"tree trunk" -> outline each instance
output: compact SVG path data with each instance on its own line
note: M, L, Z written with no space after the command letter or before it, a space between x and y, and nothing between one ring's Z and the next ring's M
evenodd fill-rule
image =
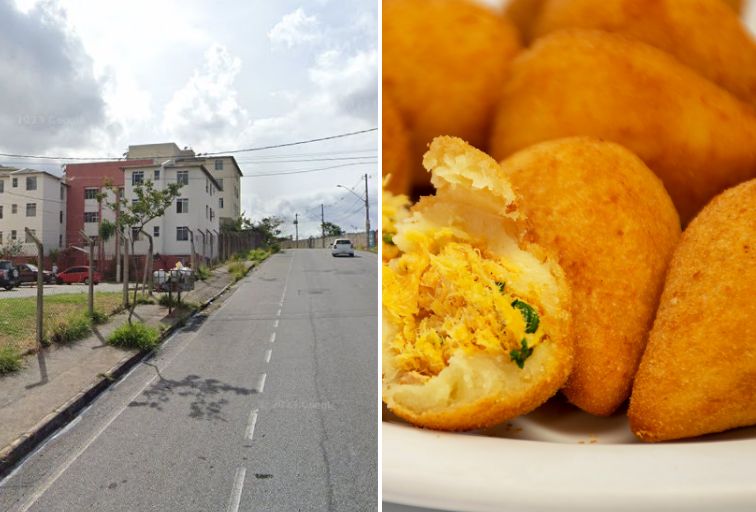
M128 252L128 240L122 235L123 251L123 263L122 267L123 273L123 307L125 308L129 307L128 289L129 279L129 265L126 263L129 261Z
M148 238L149 243L148 254L147 254L144 266L143 288L146 289L149 296L153 296L153 276L152 272L153 268L153 239L152 235L149 235L145 230L140 231Z
M130 325L132 322L132 317L134 313L136 307L138 288L139 290L139 280L135 278L135 286L133 298L133 301L129 310L129 314L128 321ZM135 240L132 232L131 243L131 260L135 260L135 248L134 246ZM136 265L134 262L134 271L136 271Z

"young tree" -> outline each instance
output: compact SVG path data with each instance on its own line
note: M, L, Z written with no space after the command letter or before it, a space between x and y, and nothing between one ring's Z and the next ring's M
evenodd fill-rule
M143 270L149 286L149 293L152 293L152 275L153 241L152 235L144 230L146 224L158 217L162 216L180 194L180 184L172 183L162 190L156 189L152 181L147 181L134 187L135 202L129 203L125 197L120 197L116 194L116 202L108 205L113 209L119 208L119 214L117 222L118 227L130 230L131 235L131 259L135 258L134 250L135 234L143 233L148 239L149 245L148 253ZM136 304L136 299L139 285L137 281L134 291L134 299L130 307L128 320L130 324Z
M270 246L276 242L277 237L281 234L281 230L279 227L284 224L284 220L275 216L263 218L259 223L252 223L252 228L257 230L262 234L265 245Z
M19 240L8 240L5 245L0 248L0 256L4 259L11 259L21 255L23 251L23 243Z
M326 237L343 235L345 232L341 227L333 223L327 221L322 224L323 233L324 232Z

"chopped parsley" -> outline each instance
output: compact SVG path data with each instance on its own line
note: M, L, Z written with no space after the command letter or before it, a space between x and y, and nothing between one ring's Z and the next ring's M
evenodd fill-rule
M521 339L521 348L517 349L510 350L510 359L517 364L518 367L522 369L526 360L532 355L533 351L533 347L529 347L525 338Z
M383 234L383 242L384 242L390 245L394 245L393 238L392 234L388 233L384 233L386 234Z
M516 298L510 305L514 308L519 309L526 323L525 333L535 333L537 330L540 322L539 317L535 309L528 304Z

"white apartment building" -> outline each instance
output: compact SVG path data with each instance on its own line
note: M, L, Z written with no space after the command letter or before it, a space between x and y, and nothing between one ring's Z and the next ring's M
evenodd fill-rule
M128 202L136 201L135 186L146 181L152 181L157 189L163 189L170 183L182 183L181 195L168 209L163 216L150 222L144 229L153 237L153 251L155 255L168 256L188 264L191 256L193 239L195 255L209 259L219 256L217 242L220 228L217 204L220 190L220 185L213 175L201 162L191 158L185 159L177 158L167 160L162 163L149 166L140 166L124 169L124 196ZM135 254L142 255L147 254L149 245L146 237L141 235L136 238L135 247Z
M157 144L130 145L126 155L128 160L139 159L154 159L157 163L170 159L185 161L193 159L204 164L219 184L220 192L216 198L214 210L217 211L220 223L233 222L241 216L241 202L240 197L242 172L234 156L212 156L196 155L194 151L189 148L180 149L175 143L159 143Z
M59 250L65 248L66 204L66 187L61 178L45 171L29 169L19 169L0 166L0 245L5 245L11 241L22 241L23 255L36 256L37 252L36 247L32 240L26 236L25 230L27 226L43 244L46 256L52 249Z

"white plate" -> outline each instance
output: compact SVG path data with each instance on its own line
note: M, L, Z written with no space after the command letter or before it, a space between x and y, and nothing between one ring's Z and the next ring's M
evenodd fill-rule
M624 412L608 418L592 417L559 400L555 399L534 412L496 428L469 434L442 433L414 428L385 413L382 429L383 499L388 502L466 512L535 511L628 511L649 510L692 511L712 510L725 511L756 511L756 428L742 429L683 442L648 444L638 442L630 432Z

